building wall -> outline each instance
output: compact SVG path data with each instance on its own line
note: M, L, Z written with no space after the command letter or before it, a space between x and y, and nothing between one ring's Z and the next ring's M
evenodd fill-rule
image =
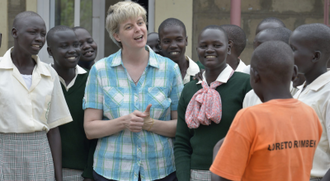
M246 63L250 63L250 59L253 51L253 46L252 44L255 37L255 31L257 26L262 19L269 17L277 17L283 21L288 29L293 30L300 25L311 23L323 23L323 0L247 0L241 0L241 25L247 36L247 45L240 58ZM198 35L205 26L213 24L217 25L228 24L230 23L230 0L193 0L193 28L192 30L193 34L192 41L193 47L197 47ZM197 61L197 54L194 52L192 58Z
M173 17L179 19L185 24L187 32L188 40L188 45L186 49L186 55L190 56L191 58L192 52L192 46L193 28L192 30L193 24L193 18L192 20L193 14L193 1L191 0L155 0L155 31L158 31L158 28L162 21L163 21L168 18Z
M0 0L0 21L2 26L0 26L0 31L2 34L2 43L0 49L0 56L3 56L7 49L13 46L14 42L14 41L11 35L12 24L15 17L18 13L25 11L32 11L37 12L37 0Z
M1 26L0 27L0 31L2 34L2 41L0 49L0 57L3 56L3 55L8 48L7 41L8 43L8 31L7 27L8 11L8 5L7 0L1 0L0 3L0 22Z

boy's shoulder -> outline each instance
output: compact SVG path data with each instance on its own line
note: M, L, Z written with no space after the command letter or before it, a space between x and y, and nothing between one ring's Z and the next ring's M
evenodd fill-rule
M321 75L312 82L309 86L311 90L316 91L320 91L320 90L324 91L326 90L329 95L330 93L330 88L329 90L330 84L330 78L329 80L330 75L330 71L329 71L325 72L325 73Z

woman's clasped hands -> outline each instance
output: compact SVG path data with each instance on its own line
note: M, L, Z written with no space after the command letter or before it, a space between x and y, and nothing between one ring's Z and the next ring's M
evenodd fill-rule
M150 104L149 104L144 112L143 112L136 110L128 115L127 114L127 118L125 120L125 127L132 132L140 132L143 130L150 131L154 123L154 119L150 117L150 109L152 105Z

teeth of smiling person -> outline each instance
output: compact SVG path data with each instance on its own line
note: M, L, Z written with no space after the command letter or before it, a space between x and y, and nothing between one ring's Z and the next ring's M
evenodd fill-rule
M178 52L172 52L169 54L174 55L176 55L180 53Z
M206 56L206 58L215 58L215 56Z
M33 45L33 47L39 48L41 46L39 45Z
M142 38L143 35L140 36L135 38L136 39L138 39Z
M75 57L68 57L69 60L71 60L75 59Z

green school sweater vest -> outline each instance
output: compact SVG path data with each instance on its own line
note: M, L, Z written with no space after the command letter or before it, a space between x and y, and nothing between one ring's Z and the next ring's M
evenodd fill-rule
M65 125L59 126L61 136L62 146L62 168L67 168L79 170L83 170L83 177L88 178L93 178L92 175L93 170L92 166L93 162L93 155L95 148L97 140L88 140L86 137L83 126L84 116L84 111L82 108L82 102L84 94L86 83L88 77L88 73L84 74L78 74L74 85L67 91L61 83L63 93L72 117L73 121Z
M225 136L236 114L242 107L243 100L247 92L251 89L249 75L239 72L235 72L228 82L219 86L215 89L221 94L222 108L222 118L219 124L212 122L210 126L201 125L196 129L189 129L185 121L185 114L187 106L195 93L202 88L202 84L195 84L199 81L194 80L186 84L182 92L178 108L178 120L174 148L177 178L181 181L190 181L190 169L203 170L209 170L212 163L213 148L217 142Z

